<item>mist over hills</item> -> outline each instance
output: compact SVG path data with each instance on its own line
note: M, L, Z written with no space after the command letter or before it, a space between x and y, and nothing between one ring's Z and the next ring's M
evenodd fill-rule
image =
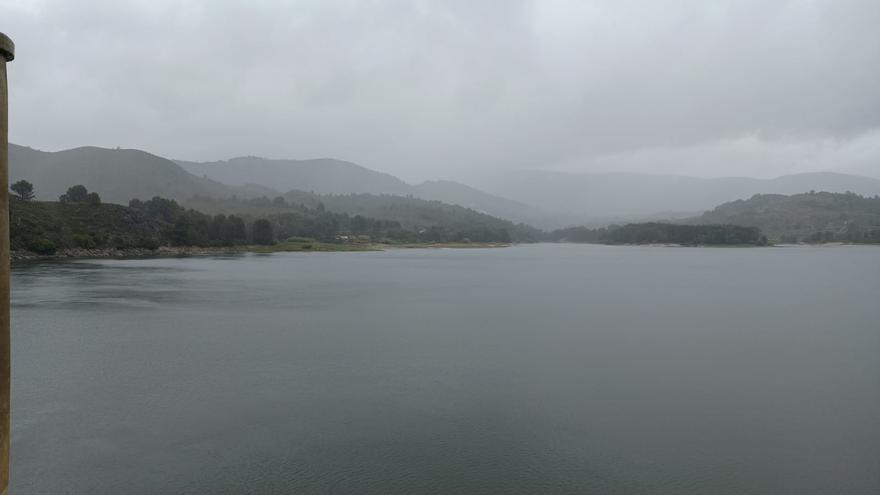
M473 179L473 186L453 181L440 180L411 185L391 175L375 171L350 162L330 159L302 160L277 160L249 157L208 163L178 162L189 171L225 183L236 185L253 183L268 187L278 187L333 194L364 193L406 195L460 205L496 216L549 229L578 224L597 226L618 222L691 217L725 202L751 197L755 194L796 194L810 191L851 192L867 195L880 194L880 179L837 173L805 173L766 179L738 177L708 178L674 175L623 173L584 174L544 171L528 171L478 176Z
M760 179L739 177L707 178L673 175L622 173L584 174L543 171L524 171L512 173L485 175L474 179L475 185L489 192L528 204L539 204L549 210L582 217L586 223L601 223L609 221L624 221L655 218L682 218L695 215L725 202L748 198L756 194L796 194L811 191L850 192L870 196L880 193L880 179L837 173L808 173L788 175L772 179Z
M534 205L528 205L490 194L461 183L446 180L430 181L415 185L411 185L392 175L367 168L351 162L327 158L300 160L280 160L255 157L240 157L224 161L206 162L176 161L179 165L191 173L227 184L243 186L253 184L284 191L296 190L325 194L384 194L407 196L459 205L513 221L541 225L555 224L559 221L554 214Z
M351 162L327 158L307 160L275 160L247 157L215 162L172 161L140 150L85 147L48 153L10 143L10 181L25 179L35 184L37 199L54 200L74 183L100 193L104 201L125 204L131 199L159 196L186 202L196 196L208 198L269 198L297 191L313 192L319 194L365 194L406 196L458 205L517 223L522 222L547 230L574 225L600 226L612 223L694 217L723 203L752 197L756 194L797 194L811 191L852 192L868 196L880 195L880 179L837 173L806 173L767 179L733 177L712 179L672 175L621 173L587 174L541 171L528 171L489 175L473 178L480 189L458 182L441 180L412 185L392 175L372 170Z
M418 231L423 228L440 228L476 239L488 232L505 230L516 239L537 234L529 228L487 213L480 206L496 201L502 208L526 208L455 183L433 183L423 185L420 192L427 196L442 198L447 201L422 199L412 194L413 188L395 177L336 160L323 160L310 163L302 170L288 164L286 168L304 177L299 188L288 188L293 182L277 181L285 194L274 188L245 181L255 179L271 184L270 179L281 172L266 170L251 177L246 176L236 179L230 174L226 178L237 182L231 185L189 173L175 162L142 151L86 147L56 152L44 152L21 146L10 145L10 175L13 182L23 179L35 184L37 200L54 201L72 185L81 184L100 194L105 202L127 204L134 198L147 199L158 196L179 201L183 204L208 213L221 213L231 209L238 213L260 215L288 212L288 207L272 212L270 198L283 196L299 205L327 207L328 211L366 216L381 214L380 219L398 221L406 227ZM238 172L238 166L248 166L259 159L232 160L237 166L230 170ZM371 193L351 193L362 184L369 188ZM343 191L336 194L306 191L316 189ZM443 191L456 192L455 198L445 197ZM398 194L381 192L387 188Z

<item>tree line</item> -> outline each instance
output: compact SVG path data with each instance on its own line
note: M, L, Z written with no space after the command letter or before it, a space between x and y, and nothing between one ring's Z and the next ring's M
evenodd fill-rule
M583 227L574 227L556 230L548 234L547 240L558 242L598 243L607 244L669 244L692 245L769 245L768 241L758 228L733 225L684 225L654 222L613 225L612 226L594 229Z
M285 198L242 200L235 199L217 200L219 206L252 207L255 213L228 214L224 213L209 214L182 205L176 201L158 196L145 200L134 198L126 207L101 204L100 195L81 185L72 186L54 203L34 201L34 186L22 179L9 187L14 194L13 208L16 220L17 247L47 253L66 248L156 248L163 245L214 247L252 244L269 245L292 238L305 238L328 243L354 242L428 243L439 242L511 242L512 238L505 221L487 222L481 216L467 213L479 221L438 222L428 226L405 228L400 221L328 211L320 201L311 205L288 202Z
M307 238L329 243L349 242L353 239L377 242L412 243L443 242L512 242L508 229L477 225L462 227L437 225L418 229L406 229L397 221L327 211L320 203L313 208L303 205L291 205L280 213L272 213L258 217L248 214L242 216L218 214L212 216L193 209L187 209L175 201L159 197L144 201L134 198L128 206L142 212L148 218L160 221L164 224L164 237L174 245L225 246L251 243L255 244L268 245L291 238Z
M85 186L81 185L75 185L68 188L67 192L59 197L59 202L66 203L81 203L95 205L101 204L101 199L99 194L95 192L89 192ZM10 189L16 194L15 198L24 201L30 201L35 198L34 185L26 180L19 180L10 186Z

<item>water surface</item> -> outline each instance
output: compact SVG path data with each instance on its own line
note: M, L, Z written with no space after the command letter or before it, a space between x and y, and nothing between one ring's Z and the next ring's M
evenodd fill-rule
M466 493L729 494L877 494L880 489L880 251L873 247L711 249L537 245L485 250L406 250L371 253L304 253L173 259L80 261L18 265L13 272L13 357L12 494L204 494L347 493L370 494Z

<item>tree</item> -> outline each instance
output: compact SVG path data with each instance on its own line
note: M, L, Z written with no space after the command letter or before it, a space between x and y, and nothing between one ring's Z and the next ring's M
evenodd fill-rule
M246 242L246 229L244 221L239 217L231 215L227 218L226 229L227 227L227 232L226 236L230 239L233 244L237 244Z
M253 225L253 240L255 244L262 245L270 245L274 244L274 235L272 225L267 219L257 219Z
M101 200L99 194L95 192L92 192L87 194L86 199L86 203L90 205L99 205L101 204Z
M10 189L17 194L18 197L23 200L28 201L34 198L34 189L33 184L25 180L20 180L11 186L10 185Z
M87 201L88 191L86 187L82 185L76 185L69 188L66 193L60 196L59 199L61 202L70 203L82 203Z

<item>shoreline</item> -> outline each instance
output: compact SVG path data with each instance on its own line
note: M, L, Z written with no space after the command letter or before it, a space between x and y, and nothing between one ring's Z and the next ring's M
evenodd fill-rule
M78 248L58 250L55 254L40 254L23 250L14 250L10 252L10 261L53 260L76 259L126 258L170 257L212 255L241 254L248 252L247 246L217 247L208 248L189 246L171 247L163 246L155 250L143 248L127 248L123 249L111 248L88 249Z
M10 251L10 261L20 261L94 259L156 258L173 257L237 255L246 254L265 254L291 252L374 252L397 249L479 249L508 247L512 244L498 243L429 243L387 244L381 243L359 244L316 243L279 243L271 246L249 245L217 247L177 246L162 246L154 250L143 248L127 248L123 249L111 248L88 249L78 248L58 250L55 254L39 254L31 251L19 250Z
M396 244L384 243L342 244L314 242L312 243L279 243L271 246L249 245L218 247L178 246L162 246L154 250L143 248L131 248L121 249L111 248L89 249L77 248L60 250L53 254L40 254L23 250L10 251L11 262L46 260L111 259L183 257L196 256L218 256L252 254L266 254L292 252L378 252L392 250L423 249L493 249L511 247L515 243L408 243ZM876 244L861 243L789 244L770 244L765 246L751 245L689 245L666 243L624 244L588 243L561 242L555 244L590 245L625 247L679 248L733 248L766 247L776 248L795 247L836 247L872 245Z

